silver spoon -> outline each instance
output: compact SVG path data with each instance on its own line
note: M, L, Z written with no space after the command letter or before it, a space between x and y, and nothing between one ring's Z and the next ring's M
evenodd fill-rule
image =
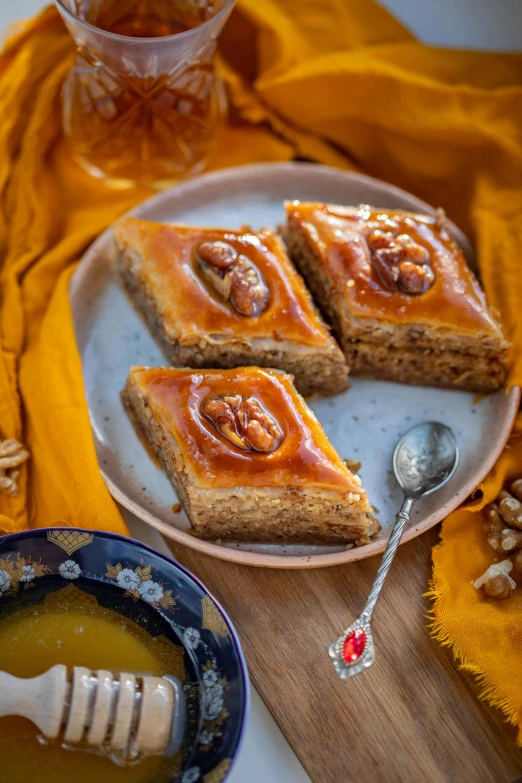
M452 432L447 426L436 422L425 422L411 428L397 443L393 456L393 468L395 477L405 495L401 508L398 514L374 582L363 611L357 620L331 645L329 653L339 677L345 679L354 676L372 665L375 659L375 650L371 634L370 622L383 585L399 545L413 505L419 498L437 490L447 483L457 468L459 457L459 449Z

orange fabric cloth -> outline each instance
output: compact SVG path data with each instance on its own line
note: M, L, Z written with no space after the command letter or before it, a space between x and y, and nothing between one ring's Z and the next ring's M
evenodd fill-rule
M424 46L372 0L240 0L222 37L221 56L234 112L213 159L211 167L303 157L347 168L357 168L403 187L435 205L441 205L475 243L488 299L500 311L508 337L514 342L510 383L522 383L522 287L519 280L522 210L522 55L451 51ZM116 217L149 194L145 191L111 192L79 170L69 159L61 141L60 88L72 58L73 45L55 10L49 8L11 38L0 56L0 295L0 428L2 437L17 437L31 449L31 459L22 470L19 497L0 496L0 533L31 526L80 525L123 531L125 526L100 477L93 447L67 295L71 271L86 246ZM442 526L442 543L434 550L434 634L453 646L461 664L481 677L486 698L500 707L522 736L522 678L515 675L522 665L522 629L519 590L506 602L485 601L471 584L494 559L482 533L480 506L495 495L505 478L522 473L522 420L518 421L511 444L482 488L484 498L453 514Z

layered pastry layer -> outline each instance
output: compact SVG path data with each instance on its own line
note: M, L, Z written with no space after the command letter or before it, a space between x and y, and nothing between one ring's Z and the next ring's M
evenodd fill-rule
M315 307L302 279L291 264L281 241L272 230L237 233L220 229L204 229L155 223L126 217L115 228L118 252L116 266L118 274L138 311L143 315L169 361L176 366L227 368L248 365L279 368L293 375L297 387L302 394L335 394L347 388L347 366L343 355Z
M194 535L202 538L238 541L285 543L366 543L379 529L359 478L350 471L333 448L316 418L285 373L256 367L247 367L225 370L200 370L133 367L121 396L130 416L157 454L189 517Z
M408 383L445 386L474 391L493 391L505 382L507 345L496 319L488 308L484 294L456 244L447 231L443 215L431 216L392 210L374 209L368 206L346 207L316 203L288 202L285 238L292 259L303 276L339 341L352 373Z

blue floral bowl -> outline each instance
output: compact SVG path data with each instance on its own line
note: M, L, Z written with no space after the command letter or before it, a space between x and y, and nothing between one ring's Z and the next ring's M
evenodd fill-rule
M181 771L172 783L222 782L227 778L243 737L249 699L248 675L239 640L227 615L198 579L175 561L136 540L113 534L72 528L37 529L0 538L0 609L10 612L29 603L47 602L54 595L67 596L71 601L88 600L113 611L132 621L163 644L167 644L175 662L174 673L182 680L186 694L192 694L182 755Z

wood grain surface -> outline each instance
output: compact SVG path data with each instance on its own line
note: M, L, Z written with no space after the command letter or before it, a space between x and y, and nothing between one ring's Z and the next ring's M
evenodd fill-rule
M511 783L522 776L522 752L516 749L514 729L503 722L499 713L476 699L478 688L470 677L456 669L451 653L429 637L425 622L430 603L424 597L431 570L431 548L438 540L438 527L401 547L374 615L372 627L377 653L375 666L358 677L342 682L338 680L328 656L328 646L361 611L379 563L379 557L338 567L291 572L248 567L218 560L171 543L175 557L202 579L228 611L241 637L252 681L314 783L377 783Z

